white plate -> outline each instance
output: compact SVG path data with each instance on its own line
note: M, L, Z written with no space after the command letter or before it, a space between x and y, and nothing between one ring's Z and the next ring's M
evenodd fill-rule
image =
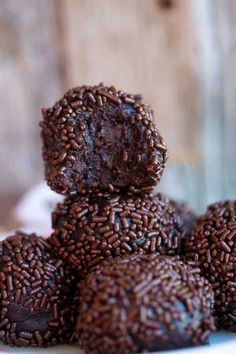
M160 352L156 354L236 354L236 333L225 332L217 332L213 334L210 338L210 345L202 346L191 348L182 349ZM24 354L84 354L84 352L80 350L75 346L74 347L70 346L62 346L54 347L47 349L32 349L22 348L20 349L10 348L6 346L0 345L0 354L15 354L19 353ZM108 352L103 354L109 354Z

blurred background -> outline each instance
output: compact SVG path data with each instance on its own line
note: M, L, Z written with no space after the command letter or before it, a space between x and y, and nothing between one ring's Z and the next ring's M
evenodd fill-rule
M236 44L236 0L57 0L0 0L0 231L19 226L19 219L16 215L15 209L24 194L43 180L40 134L38 124L41 118L41 108L50 106L71 87L83 84L95 84L101 81L133 93L142 93L154 109L156 122L170 150L170 158L158 190L166 192L171 196L189 201L197 211L203 211L208 203L224 198L236 198ZM46 190L42 183L37 189L30 207L37 214L37 202ZM28 204L25 212L32 221ZM50 200L57 197L51 194Z

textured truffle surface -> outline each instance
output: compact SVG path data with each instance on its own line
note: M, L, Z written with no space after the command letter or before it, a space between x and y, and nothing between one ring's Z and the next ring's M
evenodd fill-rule
M141 95L132 95L100 84L96 86L81 86L70 90L51 108L43 109L43 121L41 122L43 142L43 156L45 163L45 175L49 186L58 193L67 194L81 193L100 189L114 191L120 189L150 188L158 182L162 173L167 157L167 149L153 121L153 113L148 105L144 103Z
M51 237L50 241L56 254L69 262L81 275L85 273L95 266L103 260L112 257L121 256L138 252L145 253L154 253L171 255L175 255L180 253L181 246L183 235L182 225L174 210L169 203L169 199L160 194L154 196L133 194L132 196L119 194L99 193L101 194L65 199L64 203L58 205L57 209L53 214L53 227L55 231Z
M74 313L78 311L77 300L74 294L76 287L74 277L68 269L63 265L61 260L56 259L52 254L50 245L44 240L38 237L34 234L28 235L18 232L13 236L9 237L0 244L0 296L1 300L0 307L0 339L6 344L13 346L20 346L45 347L56 344L69 343L74 341L74 328L75 322Z
M190 236L186 241L185 250L185 258L200 266L202 273L212 284L215 294L215 313L218 326L222 327L228 330L236 331L236 274L235 270L236 258L236 201L223 201L210 205L207 209L206 213L200 218L196 227L192 232Z
M201 277L197 271L174 257L159 256L154 255L135 255L122 259L116 258L109 265L100 266L93 272L88 275L81 287L81 299L80 314L77 325L78 334L80 338L81 344L86 353L93 354L125 354L156 351L195 345L206 343L210 333L214 328L214 319L210 312L213 297L213 293L208 281Z

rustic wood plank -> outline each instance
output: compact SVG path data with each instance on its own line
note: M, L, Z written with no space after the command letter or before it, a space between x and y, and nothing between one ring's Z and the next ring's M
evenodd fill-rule
M200 0L194 2L195 26L198 34L199 48L201 54L199 66L199 74L202 85L201 90L202 95L201 100L202 131L200 137L202 142L205 188L205 203L208 204L221 199L230 198L236 198L235 159L235 152L236 122L235 118L236 104L235 97L236 93L235 80L236 75L235 62L236 49L235 44L236 26L235 22L236 10L236 4L234 0L222 1Z
M55 15L56 1L18 0L1 0L0 5L0 62L1 66L0 85L0 97L1 117L0 140L1 144L0 159L1 172L0 177L0 194L17 194L27 189L38 180L43 178L41 155L41 147L38 124L41 117L40 109L44 106L51 105L61 92L62 82L60 72L60 62L57 32L57 24Z
M41 0L1 0L0 5L0 63L1 67L0 86L1 125L0 132L0 164L2 168L0 175L0 195L11 193L16 195L43 177L38 124L41 106L51 105L68 87L85 83L91 84L103 81L133 92L142 92L155 111L157 123L170 149L170 160L158 190L168 191L171 195L188 199L198 208L203 209L207 203L223 198L236 197L235 161L234 141L236 136L235 101L235 31L236 4L234 0L165 0L119 0L115 1L105 0Z
M216 16L215 16L217 35L219 39L219 50L221 54L221 65L222 73L220 78L222 89L222 94L221 98L222 102L222 135L221 139L222 143L222 156L223 164L222 168L223 188L223 198L236 199L236 180L235 176L236 160L236 151L235 147L236 141L236 87L235 83L236 77L236 67L235 63L236 51L236 44L235 40L236 34L236 25L235 21L236 15L236 3L234 0L230 0L223 2L217 0L215 5L216 9Z
M221 129L223 116L221 94L222 96L222 88L220 80L222 71L221 62L221 54L219 48L219 40L217 34L217 25L215 19L215 8L214 3L210 0L201 0L193 2L193 13L195 16L195 27L198 43L200 56L199 57L198 72L201 84L201 103L200 107L201 115L201 130L198 138L202 153L202 183L204 183L204 194L200 196L204 202L202 206L206 205L222 198L223 196L223 187L222 170L223 166L222 153L222 131Z

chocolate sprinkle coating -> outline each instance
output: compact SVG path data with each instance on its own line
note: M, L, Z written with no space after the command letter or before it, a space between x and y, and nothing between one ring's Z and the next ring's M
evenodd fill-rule
M189 260L201 267L202 274L209 280L213 287L215 295L215 314L218 326L231 331L236 331L236 274L235 270L236 258L236 201L222 201L208 206L206 213L199 219L197 226L192 232L190 236L186 241L185 250L185 257Z
M43 156L45 163L45 175L49 186L55 191L62 194L88 193L89 191L102 190L117 191L121 189L151 189L160 179L166 161L168 157L167 149L163 140L153 121L153 113L149 106L144 103L141 96L129 94L111 87L106 87L102 83L97 86L81 86L70 90L51 108L43 109L43 120L40 124L42 129L43 147Z
M55 230L50 239L55 254L68 261L72 267L76 269L80 275L86 273L102 261L109 258L138 252L143 253L154 253L172 255L180 254L183 232L182 225L179 220L169 202L168 198L160 194L154 196L133 194L132 196L119 194L100 193L97 195L90 195L79 197L69 197L65 199L64 203L58 205L57 209L52 215L52 225Z
M180 221L183 225L184 232L187 237L189 234L196 225L197 221L197 215L193 210L188 203L182 201L178 201L173 199L170 199L170 202L172 206L176 211L176 212L180 219Z
M50 245L44 240L38 237L34 234L28 235L17 231L14 236L10 236L0 244L0 338L4 343L12 346L37 347L45 347L58 344L75 342L74 330L75 324L75 318L74 314L78 311L78 300L75 295L76 285L76 279L61 260L55 258L52 254Z
M81 297L80 314L77 325L78 334L82 348L89 354L127 354L171 349L207 343L209 335L214 328L214 319L211 315L211 307L213 299L213 293L208 281L199 275L200 271L185 264L176 257L153 255L135 255L121 259L117 258L107 265L98 267L94 272L90 273L81 285Z

